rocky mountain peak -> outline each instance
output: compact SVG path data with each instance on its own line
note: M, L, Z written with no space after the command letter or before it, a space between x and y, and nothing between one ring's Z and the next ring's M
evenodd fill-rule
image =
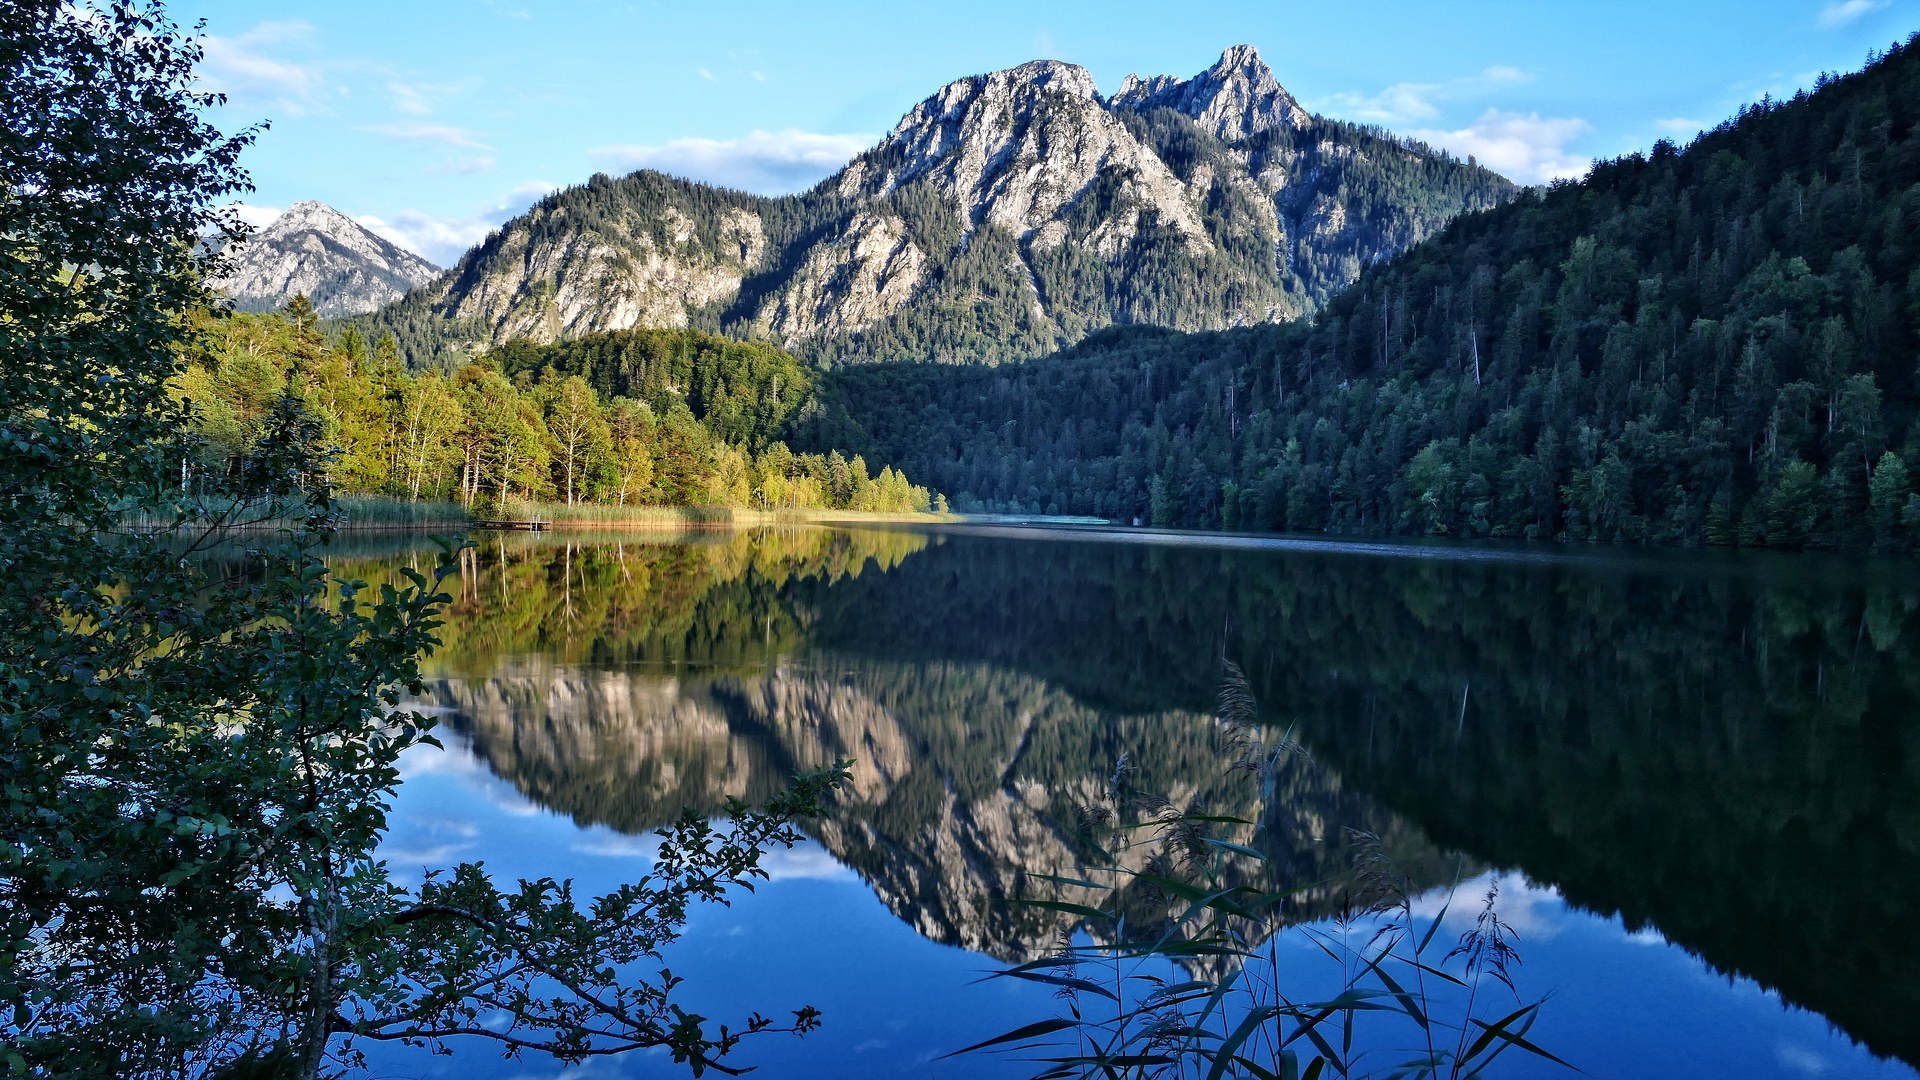
M229 250L231 272L211 283L225 292L240 311L276 310L298 293L304 293L323 317L362 314L376 310L439 275L440 268L382 238L325 203L311 200L298 202L268 225Z
M389 330L445 359L520 336L545 341L631 327L681 327L716 318L728 333L771 340L825 361L913 358L997 361L1040 354L1116 321L1211 329L1293 317L1326 300L1368 264L1416 242L1459 212L1497 204L1513 186L1484 170L1436 157L1429 173L1397 166L1424 153L1378 133L1347 129L1309 114L1283 89L1252 46L1235 46L1195 77L1129 77L1111 99L1102 96L1086 68L1046 59L951 81L912 107L880 143L804 194L768 200L644 170L555 194L469 253L458 268L368 323L370 337Z
M1152 150L1137 140L1108 108L1087 69L1055 60L1037 60L1009 69L954 81L912 109L878 149L850 164L837 182L840 195L881 194L926 177L954 206L969 229L992 222L1046 251L1068 239L1064 216L1099 176L1122 177L1126 203L1157 212L1159 222L1185 236L1199 250L1210 245L1184 187ZM1073 238L1110 251L1125 246L1137 229L1131 214L1106 236Z
M1044 59L1031 61L1013 68L994 73L989 79L1004 77L1009 83L1019 83L1039 89L1068 94L1091 100L1098 100L1097 88L1092 76L1085 68L1061 61Z
M1161 107L1172 108L1194 119L1203 129L1227 142L1236 141L1276 126L1301 127L1312 121L1309 113L1280 85L1253 45L1236 45L1225 50L1215 65L1186 81L1170 76L1155 76L1145 79L1130 74L1110 101L1112 108L1142 113Z

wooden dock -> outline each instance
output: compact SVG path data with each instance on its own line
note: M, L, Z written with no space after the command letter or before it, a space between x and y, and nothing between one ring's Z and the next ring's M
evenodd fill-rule
M521 531L548 531L551 523L538 520L492 520L476 519L471 522L471 528L482 530Z

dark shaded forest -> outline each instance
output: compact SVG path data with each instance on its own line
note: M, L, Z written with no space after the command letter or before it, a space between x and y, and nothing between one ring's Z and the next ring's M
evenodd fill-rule
M1093 515L1159 525L1365 535L1418 535L1903 550L1920 538L1916 361L1920 345L1920 53L1910 41L1787 101L1762 100L1683 149L1670 144L1594 166L1589 175L1456 220L1437 236L1366 272L1310 321L1206 333L1115 327L1041 360L992 368L906 363L835 368L823 381L820 406L797 416L794 446L839 446L896 462L951 497L956 509Z

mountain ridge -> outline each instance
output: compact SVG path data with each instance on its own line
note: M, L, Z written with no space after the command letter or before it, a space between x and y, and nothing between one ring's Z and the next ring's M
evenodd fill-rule
M558 191L505 225L438 279L357 325L371 336L391 333L410 362L450 364L516 337L547 341L630 327L692 327L771 340L821 365L897 358L995 362L1040 355L1116 322L1211 330L1283 320L1314 310L1366 266L1428 235L1460 212L1498 205L1521 189L1485 169L1373 129L1310 115L1287 93L1251 46L1236 46L1193 79L1131 77L1112 98L1102 97L1087 69L1051 59L951 81L912 107L882 140L806 193L772 199L643 171Z
M229 272L210 283L226 292L238 311L274 311L297 294L304 294L323 318L367 314L434 279L442 270L428 261L378 236L327 204L312 199L296 203L267 226L230 247Z

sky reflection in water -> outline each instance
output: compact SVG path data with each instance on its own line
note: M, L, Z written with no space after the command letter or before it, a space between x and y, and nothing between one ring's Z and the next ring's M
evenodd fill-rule
M1588 667L1692 666L1691 677L1726 683L1726 670L1765 665L1763 709L1720 684L1715 702L1672 708L1645 734L1668 781L1739 782L1759 752L1771 777L1802 749L1780 732L1843 723L1821 708L1837 694L1904 707L1911 692L1876 674L1848 686L1808 639L1825 621L1903 663L1913 594L1803 563L1782 584L1768 567L1684 558L1617 568L1511 567L1483 558L1436 580L1428 567L1392 575L1369 553L1185 551L1166 556L1080 543L1064 558L1017 539L917 537L855 548L865 572L847 577L848 554L799 543L597 547L524 544L472 569L438 675L448 751L411 751L385 855L403 880L427 867L481 857L498 877L567 876L598 892L643 873L660 814L728 790L763 788L807 761L794 716L824 714L832 721L808 737L868 740L872 782L844 828L769 861L775 879L729 908L700 909L667 960L710 1018L820 1006L828 1024L803 1042L780 1036L749 1044L743 1058L766 1076L1026 1076L1005 1059L938 1055L1050 1014L1055 1002L1038 988L977 980L1001 961L927 935L1007 954L1020 947L1017 919L964 927L968 891L1013 878L1026 851L983 881L920 881L900 867L940 875L927 850L859 842L862 831L907 837L943 813L966 819L944 842L982 845L975 858L995 860L993 821L1043 822L1058 797L1129 738L1162 738L1165 761L1184 762L1180 730L1204 737L1207 677L1170 676L1225 647L1241 655L1269 707L1343 712L1315 746L1315 770L1287 782L1326 821L1393 826L1418 880L1445 880L1446 852L1464 850L1476 876L1461 886L1444 935L1464 931L1489 880L1501 882L1500 910L1521 933L1521 992L1551 999L1532 1037L1596 1076L1912 1077L1749 977L1721 975L1650 925L1630 933L1619 915L1597 916L1517 873L1480 870L1518 852L1530 873L1569 872L1588 903L1680 924L1723 964L1747 963L1658 897L1705 906L1704 922L1753 920L1734 879L1709 896L1698 882L1636 882L1630 841L1588 863L1528 855L1578 840L1579 827L1549 820L1582 804L1545 807L1543 820L1480 821L1503 803L1470 785L1455 791L1420 770L1464 744L1444 776L1500 777L1523 796L1556 729L1516 728L1538 701L1579 687L1580 678L1517 647L1460 653L1460 640L1486 647L1490 635L1427 605L1501 608L1489 575L1535 573L1508 594L1540 597L1540 618L1567 623L1566 604L1608 627L1601 595L1676 624L1669 632L1743 643L1769 618L1793 631L1757 660L1704 659L1668 642L1585 657ZM1395 672L1350 649L1303 656L1299 636L1246 628L1248 603L1297 623L1344 587L1339 620L1393 648L1392 610L1410 611L1436 651ZM451 1059L373 1046L373 1076L537 1077L560 1074L552 1061L503 1062L489 1046L464 1044ZM1701 839L1737 847L1789 915L1854 916L1862 940L1882 933L1870 905L1809 906L1778 851L1732 834ZM1278 818L1270 823L1281 865L1325 876L1325 842ZM1335 976L1298 927L1277 940L1303 995ZM1578 741L1615 756L1630 799L1637 760L1596 705ZM1292 643L1286 663L1348 693L1319 697L1256 665L1262 652ZM1831 947L1842 927L1796 930L1758 921L1758 947ZM665 1058L640 1055L568 1071L568 1076L677 1076ZM1890 1039L1873 1009L1807 980L1788 996L1828 1000ZM1784 818L1770 827L1803 830L1809 869L1855 852L1820 849L1833 830ZM1784 785L1835 784L1830 803L1861 802L1846 764ZM1418 727L1382 726L1380 710L1408 713L1407 686L1436 704ZM1721 810L1683 800L1655 810L1708 830ZM1783 689L1782 672L1808 660L1814 669L1808 706ZM917 775L939 773L954 803L914 802ZM1474 739L1527 742L1535 755L1501 761ZM1794 598L1851 596L1846 611L1790 610ZM1702 730L1733 722L1733 732L1689 741L1668 731L1682 718ZM1380 780L1419 789L1382 802L1359 792ZM1641 838L1649 874L1665 870L1658 832ZM1619 687L1626 716L1651 707L1635 695L1673 689ZM1911 975L1870 987L1897 1000L1912 995ZM1752 962L1790 977L1801 968L1754 951ZM1480 800L1466 826L1439 805ZM1509 1058L1504 1076L1545 1075L1534 1063ZM1084 586L1051 596L1047 585L1073 573ZM1705 622L1645 602L1660 594ZM1455 717L1463 682L1481 696ZM1172 764L1160 776L1172 786L1192 780ZM1505 683L1484 667L1496 659L1516 677ZM1106 674L1116 661L1133 669L1131 681ZM1020 722L1006 733L992 727L1001 712ZM1533 645L1572 662L1563 643ZM1141 655L1176 630L1181 643ZM1537 699L1513 690L1545 679Z

